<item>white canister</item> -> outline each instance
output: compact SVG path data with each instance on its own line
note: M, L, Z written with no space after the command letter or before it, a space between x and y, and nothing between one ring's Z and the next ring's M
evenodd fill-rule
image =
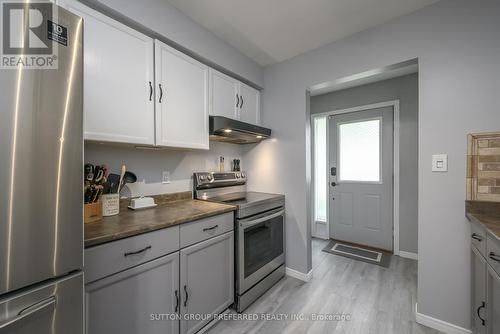
M111 216L119 214L119 205L120 201L119 194L115 193L111 194L106 194L101 196L102 204L102 215L105 216Z

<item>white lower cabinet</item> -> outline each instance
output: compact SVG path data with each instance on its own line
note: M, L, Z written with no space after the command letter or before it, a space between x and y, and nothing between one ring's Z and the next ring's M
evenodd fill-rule
M181 313L181 334L195 333L208 323L211 319L195 318L190 319L190 316L209 315L220 313L233 303L234 299L234 232L232 231L180 250L180 285L182 294Z
M179 278L179 251L171 254L86 285L85 289L86 313L86 334L109 334L113 333L128 334L154 334L158 333L167 334L174 334L179 332L179 321L175 319L169 319L161 318L161 314L175 314L179 306Z

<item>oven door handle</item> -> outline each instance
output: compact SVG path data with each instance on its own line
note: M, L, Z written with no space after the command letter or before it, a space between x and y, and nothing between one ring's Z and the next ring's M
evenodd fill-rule
M245 229L261 223L270 219L272 219L281 216L285 214L285 210L283 208L282 210L267 216L253 220L242 221L240 222L240 226Z

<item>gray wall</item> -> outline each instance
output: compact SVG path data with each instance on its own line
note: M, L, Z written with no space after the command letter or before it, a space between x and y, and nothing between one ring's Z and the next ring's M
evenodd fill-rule
M139 23L196 54L244 78L258 86L263 87L263 71L262 67L252 60L193 21L181 12L171 5L165 0L150 0L146 1L128 0L78 0L84 3L95 3L104 5Z
M399 99L400 103L400 194L400 250L410 252L417 253L418 247L418 128L418 73L405 76L321 95L312 97L310 109L311 114L331 111Z
M225 156L225 169L230 171L232 158L241 158L243 146L226 143L211 142L209 151L197 150L188 151L176 150L146 150L125 146L105 144L85 143L85 162L97 164L106 164L112 173L119 173L121 165L126 164L128 169L136 174L138 178L138 184L132 185L121 194L125 196L132 196L149 195L173 192L192 190L192 173L198 171L218 171L219 156ZM171 184L162 184L162 171L170 171ZM245 169L245 162L241 161L241 167Z
M498 131L500 127L498 100L500 88L500 1L443 0L419 11L304 54L287 61L267 67L264 74L263 123L272 128L274 140L265 142L246 152L245 156L247 169L254 171L250 182L253 189L284 192L287 197L287 266L304 273L311 269L310 228L308 222L307 209L306 130L307 119L305 91L311 86L415 58L419 58L419 151L418 312L466 328L470 327L470 258L469 239L470 227L464 215L466 160L466 134L471 132ZM431 155L437 153L449 153L449 173L431 173ZM266 156L266 168L260 165L261 156ZM264 175L263 183L254 177Z

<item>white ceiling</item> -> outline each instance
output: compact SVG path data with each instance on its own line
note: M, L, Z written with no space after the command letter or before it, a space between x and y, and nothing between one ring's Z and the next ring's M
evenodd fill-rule
M195 21L263 66L282 61L308 51L414 11L440 0L166 0Z

